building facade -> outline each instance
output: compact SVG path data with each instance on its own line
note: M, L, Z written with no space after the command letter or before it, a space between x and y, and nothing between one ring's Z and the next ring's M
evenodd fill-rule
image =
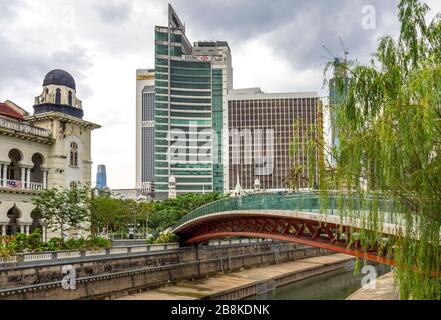
M185 33L185 27L170 5L168 26L155 26L155 150L154 154L155 184L155 198L168 198L170 177L176 178L176 194L215 192L223 192L224 184L224 167L222 154L224 119L227 91L233 87L231 52L227 42L219 41L201 41L191 45Z
M316 92L299 93L284 93L278 94L264 93L258 88L231 90L227 96L228 110L229 143L224 145L224 153L229 158L226 167L225 192L234 192L238 184L247 192L253 192L256 188L270 192L275 191L285 191L289 189L289 181L290 171L295 167L299 167L301 178L298 182L297 189L304 189L313 188L308 181L311 173L318 182L318 161L323 158L322 151L317 151L312 160L306 151L308 139L323 139L322 132L323 121L322 104ZM314 172L310 172L310 161L314 161Z
M49 188L69 188L91 183L91 134L93 130L101 127L93 123L83 120L82 102L76 97L76 86L73 77L68 73L62 70L54 70L46 75L43 84L43 91L41 95L35 98L34 111L33 115L9 101L0 104L0 216L0 235L14 234L18 232L27 233L38 227L44 229L43 236L47 238L60 235L44 228L44 222L39 218L40 214L31 200L42 190Z
M155 146L155 74L154 70L142 69L136 70L136 188L146 194L153 194L154 189L155 167L154 144Z

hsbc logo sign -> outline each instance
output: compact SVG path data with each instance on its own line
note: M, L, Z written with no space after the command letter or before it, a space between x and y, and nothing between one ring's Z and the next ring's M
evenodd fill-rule
M182 58L183 60L188 61L201 61L206 62L211 61L211 57L206 55L202 56L201 56L183 55Z

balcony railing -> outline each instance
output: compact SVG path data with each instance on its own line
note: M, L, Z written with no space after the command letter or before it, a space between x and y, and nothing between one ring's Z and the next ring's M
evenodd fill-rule
M15 180L11 180L7 179L6 182L6 186L4 183L4 179L1 179L1 182L0 187L12 189L17 189L32 190L37 191L45 189L43 183L34 182L30 182L29 186L25 181L24 186L22 182L22 181Z

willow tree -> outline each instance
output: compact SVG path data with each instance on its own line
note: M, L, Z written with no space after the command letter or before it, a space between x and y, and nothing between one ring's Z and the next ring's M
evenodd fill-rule
M402 299L441 299L441 255L440 238L441 216L441 25L440 14L431 20L427 18L430 9L427 5L416 0L401 0L398 7L401 28L398 40L388 35L379 39L377 50L368 64L362 64L357 62L345 63L349 80L337 79L338 89L346 98L330 108L336 108L339 143L338 147L330 150L337 162L329 180L329 172L322 166L321 179L320 187L323 191L331 189L328 182L332 181L332 189L346 190L353 198L368 194L373 199L389 198L399 206L394 206L394 215L403 219L402 227L396 235L393 251L396 268L396 279ZM372 206L366 220L367 230L363 231L365 239L380 239L384 217L383 207ZM366 249L369 241L362 243Z

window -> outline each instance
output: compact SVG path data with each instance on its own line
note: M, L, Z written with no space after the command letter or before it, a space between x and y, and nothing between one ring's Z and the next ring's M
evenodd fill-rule
M61 104L61 91L58 87L56 90L55 99L55 104Z
M76 181L72 181L70 184L70 188L72 189L76 189L78 186L77 182Z
M73 166L78 167L78 145L76 142L72 142L70 145L70 165Z
M68 93L68 103L71 107L72 105L72 93L70 90Z

